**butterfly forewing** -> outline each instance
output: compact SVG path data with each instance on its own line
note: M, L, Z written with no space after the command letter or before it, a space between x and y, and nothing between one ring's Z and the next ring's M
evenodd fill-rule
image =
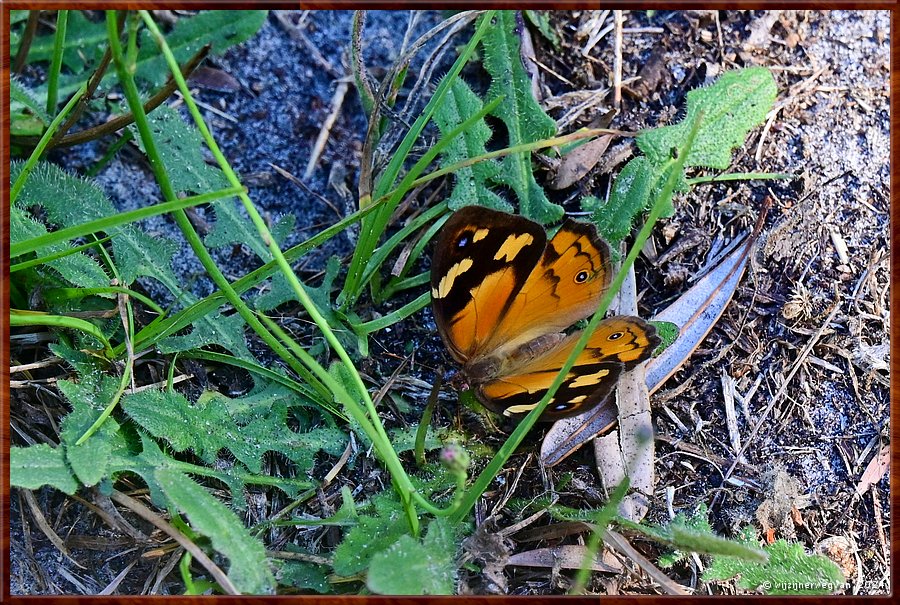
M610 257L608 245L599 238L592 226L570 220L565 222L556 234L548 243L539 262L500 318L487 343L487 349L509 351L543 334L562 331L576 322L589 316L595 311L610 281Z
M489 350L492 335L507 309L542 256L546 242L546 234L540 226L524 218L479 207L466 207L454 213L444 226L438 238L431 271L431 292L435 319L442 337L456 360L462 363ZM485 221L485 212L491 217Z

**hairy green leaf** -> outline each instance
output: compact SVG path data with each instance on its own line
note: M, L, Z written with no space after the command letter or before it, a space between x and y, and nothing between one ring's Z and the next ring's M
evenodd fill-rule
M178 111L166 105L162 105L147 115L153 139L173 188L177 192L201 193L228 188L230 184L220 169L205 162L203 156L203 140L198 129L187 124ZM141 150L145 151L136 127L132 125L136 140ZM223 199L216 202L218 204L228 200Z
M455 558L456 546L452 525L446 519L438 517L430 523L427 534L421 542L408 535L404 535L386 549L377 553L372 557L367 576L367 587L375 593L405 595L448 595L454 593L456 574Z
M115 214L116 210L112 203L94 182L68 173L52 163L40 162L32 171L17 200L17 206L21 208L41 207L45 210L48 222L61 227L70 227ZM147 276L158 280L178 297L183 293L182 285L176 278L169 263L177 247L173 241L163 237L150 237L132 225L116 228L112 234L112 248L124 286L130 284L139 276ZM17 161L11 164L10 175L11 181L15 181L25 163Z
M692 90L688 93L686 117L678 124L645 131L637 137L638 146L647 155L634 158L623 168L616 180L607 203L603 204L594 198L586 198L582 204L593 209L593 219L603 237L616 249L619 242L627 236L634 221L661 192L678 154L687 153L684 167L699 166L723 169L730 163L732 150L743 143L750 129L762 122L770 109L777 93L774 80L766 68L749 68L723 74L715 84L706 88ZM676 191L687 191L689 187L683 173L677 175ZM696 123L698 130L691 148L686 150L687 138ZM675 212L670 196L662 215L667 216Z
M637 144L652 162L661 164L671 158L672 150L682 150L696 118L700 115L700 127L685 163L685 168L694 166L724 169L730 165L732 150L743 144L750 129L762 123L773 104L777 94L777 86L769 70L763 67L752 67L723 73L714 84L708 87L695 89L687 93L687 108L685 118L677 124L647 131L637 136Z
M660 168L644 157L637 157L628 162L616 179L607 203L598 203L594 211L593 219L601 236L608 242L613 249L617 249L618 245L630 232L633 221L647 206L651 199L651 189L660 178Z
M156 470L157 482L178 509L187 515L193 529L210 538L213 548L229 559L228 576L242 593L253 594L269 594L274 592L275 581L266 558L265 549L261 541L253 537L234 513L205 489L181 472L166 468Z
M415 447L416 434L418 430L418 425L403 428L399 427L389 431L389 437L394 449L398 454L408 451L412 451ZM427 429L424 447L426 451L442 448L443 429L437 433L430 425Z
M9 453L10 486L28 489L37 489L43 486L48 485L70 495L75 493L79 486L74 476L71 468L67 465L64 448L60 447L55 448L45 444L38 444L25 447L11 447Z
M200 348L209 344L215 344L224 348L239 358L250 360L254 359L247 346L243 336L245 323L239 314L223 315L221 311L197 318L192 324L193 329L190 333L183 335L171 336L160 340L157 344L159 351L165 353L171 353Z
M118 387L118 382L115 378L103 375L98 382L92 384L88 381L77 382L60 380L57 384L60 391L71 404L73 409L62 421L60 435L62 443L65 444L67 460L80 481L87 486L95 485L108 475L111 462L110 456L120 438L118 421L111 417L107 418L98 430L80 446L75 444L98 418L105 407L111 402Z
M519 23L516 11L497 11L494 26L490 28L483 39L484 54L484 65L492 80L487 95L488 100L504 97L492 114L504 121L508 134L508 146L514 146L552 137L556 132L556 122L543 111L532 94L530 80L524 68L520 53L520 41L516 33ZM496 180L512 189L518 198L521 215L545 224L560 220L564 209L548 200L543 190L537 183L532 170L530 152L506 155L501 163L502 169Z
M286 423L288 405L284 398L274 399L270 409L260 413L247 422L239 424L229 411L228 398L220 394L206 393L193 405L178 393L153 390L123 396L122 405L128 415L153 435L167 441L175 451L180 452L191 449L207 463L213 463L220 449L227 449L252 472L259 473L262 467L262 456L269 451L279 452L297 464L299 474L309 473L312 469L315 455L321 450L333 455L341 454L346 444L346 436L338 429L320 428L300 433L292 431Z
M72 367L79 376L80 381L84 381L100 382L104 366L96 356L88 354L78 349L71 346L67 339L61 338L59 343L51 343L48 346L52 353L62 359Z
M680 329L678 325L672 322L666 321L652 321L651 323L657 330L657 335L661 338L661 343L654 352L654 356L659 354L673 344L679 335Z
M258 232L242 207L232 200L218 200L211 206L216 217L212 229L204 239L205 245L211 248L230 246L235 244L246 245L265 262L269 262L272 258L272 254L263 242ZM293 214L289 213L282 216L271 228L275 242L281 245L293 229L297 217Z
M72 285L88 288L104 287L109 285L109 277L101 266L92 258L83 252L75 252L46 262L46 266L53 269L64 279ZM46 227L32 218L21 208L15 206L10 208L10 243L21 242L47 233ZM53 244L37 248L35 252L39 257L48 256L68 249L67 244ZM39 272L34 281L41 282L44 286L48 285Z
M447 203L453 211L468 205L480 205L508 212L512 211L512 206L490 189L489 181L499 175L501 168L499 163L494 160L486 160L458 170L454 172L455 183ZM456 128L467 118L481 111L483 105L480 99L462 79L458 77L452 83L450 91L443 102L435 111L434 120L443 136ZM441 155L441 165L446 166L487 153L485 145L491 136L491 130L483 120L479 120L474 126L450 141Z
M825 595L843 591L846 581L838 566L824 555L808 555L800 544L779 540L764 548L769 560L763 563L727 556L715 556L701 577L705 581L725 580L736 577L737 585L742 589L770 595ZM749 547L759 546L753 528L749 526L742 536L742 542Z
M365 516L360 516L359 523L348 532L341 543L334 552L333 561L333 569L336 574L344 576L350 576L363 571L368 567L373 556L386 549L408 531L409 526L400 508L399 504L395 503L393 507L388 513L377 517Z
M48 223L62 227L68 227L115 213L115 208L102 190L90 180L68 173L55 164L47 162L38 162L30 174L16 202L17 206L23 209L34 207L44 208ZM25 164L22 160L13 160L10 166L10 182L17 180Z
M10 78L10 128L12 134L40 134L42 128L50 123L52 119L46 112L43 103L35 92L28 88L13 74Z
M334 282L341 268L341 258L332 255L327 261L322 283L315 288L304 284L305 289L319 310L332 326L339 326L341 322L337 320L332 302L333 294L335 289ZM297 297L293 289L288 283L283 274L279 272L272 277L270 289L254 299L254 305L258 311L269 311L286 302L296 301Z
M127 447L114 447L111 453L109 470L111 475L125 471L139 475L147 485L153 502L158 506L165 508L173 505L157 481L156 472L161 469L169 469L181 472L187 472L217 479L230 489L233 508L241 510L246 509L246 501L244 497L244 479L235 468L224 470L216 470L179 461L164 453L153 439L144 432L139 432L141 451L136 454ZM281 488L290 495L292 490Z
M281 584L304 590L312 590L323 595L332 591L328 581L328 573L324 566L309 562L288 560L283 564L277 576ZM294 552L298 549L287 544L289 552Z
M707 554L735 556L748 560L754 560L758 562L764 562L766 558L765 553L745 542L726 539L714 534L707 520L707 510L705 506L700 506L696 512L690 516L680 513L669 523L665 525L652 525L628 526L645 535L675 548L677 555L674 560L683 557L681 553L692 552Z
M126 285L132 283L140 276L151 277L162 283L172 293L186 302L182 285L175 276L171 267L172 259L179 246L169 238L151 236L133 226L126 226L112 241L113 251L116 257L122 280Z

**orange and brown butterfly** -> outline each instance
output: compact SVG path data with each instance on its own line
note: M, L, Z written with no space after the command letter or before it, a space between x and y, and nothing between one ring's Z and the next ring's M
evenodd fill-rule
M489 409L507 416L523 415L533 409L548 389L580 337L582 332L565 333L567 327L594 314L611 279L609 248L592 225L568 219L550 240L542 226L523 217L470 205L452 214L438 235L431 270L431 292L434 315L439 332L453 358L463 366L463 372L479 400ZM649 358L660 341L653 326L636 316L619 316L603 319L540 418L549 421L571 416L597 406L608 405L620 374Z

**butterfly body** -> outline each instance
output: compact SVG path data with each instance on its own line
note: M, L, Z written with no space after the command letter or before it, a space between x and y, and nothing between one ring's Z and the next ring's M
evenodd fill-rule
M463 366L463 371L479 400L490 409L508 416L527 413L538 403L573 349L582 332L566 332L574 323L593 315L611 279L609 248L590 225L568 220L549 241L543 227L525 218L472 205L455 212L439 233L432 265L431 290L434 315L440 334L453 358ZM622 316L603 319L540 419L552 421L603 404L613 391L619 375L649 357L660 341L653 326L636 317Z

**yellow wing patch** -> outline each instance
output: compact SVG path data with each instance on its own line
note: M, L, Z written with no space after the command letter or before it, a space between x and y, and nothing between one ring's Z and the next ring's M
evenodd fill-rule
M452 289L456 278L470 269L474 263L473 259L469 258L465 258L458 263L454 264L447 273L440 280L437 287L432 289L432 296L435 298L445 298Z
M494 260L502 260L511 264L522 249L534 242L533 236L528 233L509 235L503 243L494 256Z

